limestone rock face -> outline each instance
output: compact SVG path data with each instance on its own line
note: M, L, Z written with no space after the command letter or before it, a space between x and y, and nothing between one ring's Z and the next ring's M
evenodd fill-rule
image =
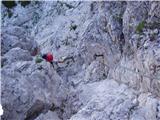
M65 91L61 90L66 88L61 84L62 80L52 68L52 67L47 64L42 63L44 64L39 65L33 64L31 60L30 62L24 61L20 61L10 64L12 65L5 66L2 71L2 103L5 107L4 106L5 110L4 117L6 116L6 118L11 119L23 120L26 116L26 119L33 118L40 113L46 110L49 110L53 105L58 107L62 105L62 100L65 99L66 94L67 90ZM10 67L10 66L14 66L15 67Z
M45 120L43 119L48 120L60 120L57 114L54 112L48 111L50 112L48 112L45 114L40 115L39 117L34 120Z
M31 55L30 55L29 51L25 50L22 49L17 47L18 48L14 48L12 49L8 52L2 57L2 63L4 67L5 63L7 66L7 64L11 64L17 61L31 61L32 59Z
M2 40L1 69L1 103L4 110L2 117L3 120L112 120L160 120L160 26L160 3L155 1L150 2L148 1L83 1L33 1L29 2L21 1L9 2L9 4L5 1L1 4L2 26L1 36ZM62 61L58 63L51 64L42 59L42 62L36 62L37 56L47 52L51 52L54 56L54 61Z

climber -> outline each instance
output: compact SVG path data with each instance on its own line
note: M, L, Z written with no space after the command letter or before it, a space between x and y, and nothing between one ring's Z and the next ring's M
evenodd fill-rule
M43 59L50 63L52 63L50 64L54 67L52 68L58 68L59 67L59 63L60 64L66 63L68 66L69 62L68 64L69 61L67 60L72 60L74 63L74 58L73 57L69 57L62 59L64 60L60 60L58 61L54 60L54 57L52 53L48 52L49 53L41 54L42 53L37 54L35 61L36 63L40 63L44 60Z
M45 53L47 54L43 54L42 57L44 59L48 62L50 62L53 66L53 60L54 58L52 54L50 53Z
M48 62L52 64L51 65L54 67L52 68L58 68L58 64L60 63L64 63L64 61L55 61L53 55L54 54L49 53L43 54L40 56Z

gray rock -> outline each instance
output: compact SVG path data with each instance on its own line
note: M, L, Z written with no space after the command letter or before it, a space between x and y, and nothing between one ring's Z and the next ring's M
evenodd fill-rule
M45 114L42 114L37 118L34 120L45 120L43 119L48 120L60 120L56 112L53 112L49 111Z
M79 119L86 120L91 120L100 119L104 120L115 119L127 119L132 109L138 105L136 102L133 102L134 98L136 98L136 94L132 91L134 90L128 91L130 90L126 88L128 87L124 85L120 85L120 87L115 81L111 80L104 80L104 81L88 84L83 86L83 88L79 88L83 90L83 92L79 94L80 98L79 98L83 103L83 107L79 110L77 114L72 117L71 116L71 120L81 120ZM127 95L129 91L130 93L130 95L128 97Z
M87 68L85 73L86 73L84 78L85 82L85 83L89 83L92 82L90 83L97 81L103 80L108 77L106 76L108 75L107 73L108 69L106 65L105 67L104 64L103 64L98 61L94 61L87 67L89 68Z
M62 119L67 120L108 120L112 119L117 120L160 120L159 100L160 93L160 55L159 12L159 2L139 1L140 2L120 1L74 1L33 1L24 8L17 1L17 6L11 9L7 9L2 4L2 71L2 105L5 112L1 119L14 120L45 120L57 120ZM43 53L50 52L54 54L54 61L62 61L54 67L45 61L36 64L33 57L35 52ZM12 16L8 17L9 13Z
M61 78L57 75L51 67L51 66L46 64L36 65L31 62L30 63L26 62L25 63L20 61L12 64L11 67L7 67L2 70L2 102L4 110L4 116L2 116L2 118L6 119L14 119L21 120L25 118L29 119L34 118L42 112L42 111L50 109L52 105L54 105L58 107L61 106L63 99L65 99L66 91L61 82L62 82Z
M146 20L148 16L149 6L150 8L150 3L148 2L143 2L139 1L141 2L127 2L127 7L124 13L123 18L123 32L126 40L129 40L134 33L137 32L136 29L137 25L141 22Z
M13 63L17 61L31 61L32 59L31 55L30 54L27 50L23 50L23 49L16 47L18 48L14 48L12 49L8 52L2 57L2 61L3 65L9 64Z

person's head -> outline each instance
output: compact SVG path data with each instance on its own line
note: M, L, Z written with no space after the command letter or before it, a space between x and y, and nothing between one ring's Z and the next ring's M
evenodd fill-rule
M42 57L44 59L46 59L46 54L43 54Z

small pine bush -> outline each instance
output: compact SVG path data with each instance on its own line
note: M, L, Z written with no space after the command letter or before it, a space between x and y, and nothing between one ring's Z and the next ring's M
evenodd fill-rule
M10 9L16 6L16 2L14 1L2 1L2 4L9 9Z
M143 21L139 23L136 28L136 32L138 33L142 33L143 31L144 26L145 28L145 21Z

